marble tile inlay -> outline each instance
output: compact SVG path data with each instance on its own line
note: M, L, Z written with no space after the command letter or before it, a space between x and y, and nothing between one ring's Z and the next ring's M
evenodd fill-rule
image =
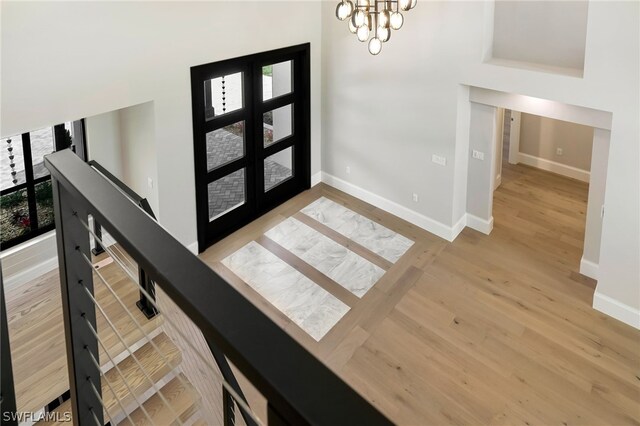
M259 244L253 241L222 260L223 264L236 274L262 296L299 326L318 342L347 312L351 309L338 299Z
M360 298L384 275L385 271L357 254L296 219L290 217L267 232L265 235L327 276Z
M377 254L390 262L394 263L413 245L413 241L325 197L321 197L301 210L305 214Z

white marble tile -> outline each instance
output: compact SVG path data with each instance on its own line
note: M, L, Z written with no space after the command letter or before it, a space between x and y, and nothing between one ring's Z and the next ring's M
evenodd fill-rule
M326 298L320 306L309 315L303 322L302 328L318 341L338 322L334 321L335 318L342 318L344 309L343 304L338 299L332 298Z
M380 278L384 274L384 270L375 265L338 243L312 228L294 218L288 218L267 232L266 235L319 271L326 275L357 296L362 297Z
M366 294L369 289L373 287L378 280L384 275L385 271L376 265L350 251L342 262L334 267L327 275L360 298Z
M288 218L267 232L266 231L265 235L297 256L301 256L320 241L322 236L321 234L299 221L292 218Z
M247 283L254 282L261 282L260 277L265 276L272 278L287 265L274 255L255 242L251 242L239 250L233 253L223 260L222 263L234 272Z
M222 263L235 273L262 296L315 339L318 341L349 311L349 307L269 251L257 243L253 241L221 261Z
M324 197L322 197L301 210L305 214L311 217L384 258L394 264L413 244L413 241L335 202Z
M319 222L335 230L341 225L351 220L356 214L356 213L339 204L332 201L324 197L321 197L300 211L313 218Z
M301 256L303 260L318 270L326 275L328 275L331 270L344 261L350 251L345 247L322 235L322 240L308 251Z

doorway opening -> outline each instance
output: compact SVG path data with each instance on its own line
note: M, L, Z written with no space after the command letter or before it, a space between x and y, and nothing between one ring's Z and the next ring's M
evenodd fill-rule
M563 269L577 281L593 285L593 281L581 279L577 275L577 271L592 278L597 278L586 262L590 259L598 260L600 246L586 237L589 196L599 198L596 189L590 186L591 168L606 168L606 155L592 158L595 128L532 114L498 108L497 112L499 128L503 130L497 139L495 179L493 198L493 214L495 226L508 229L514 239L521 240L534 250L553 267Z
M309 44L291 47L193 67L191 71L198 234L198 243L200 252L227 235L252 221L269 210L310 187L310 87Z
M495 223L501 225L501 232L505 231L522 238L522 243L528 246L539 242L541 256L558 253L552 260L566 264L568 273L584 275L597 280L603 219L611 122L611 113L525 96L475 88L470 88L470 150L472 154L467 169L467 215L474 219L467 222L469 226L487 234L491 232Z

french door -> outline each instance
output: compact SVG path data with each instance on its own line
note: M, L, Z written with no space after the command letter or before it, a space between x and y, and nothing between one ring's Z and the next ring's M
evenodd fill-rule
M310 187L310 89L309 44L286 48L198 66L191 68L193 129L199 252L203 251L210 245L253 220L270 209Z

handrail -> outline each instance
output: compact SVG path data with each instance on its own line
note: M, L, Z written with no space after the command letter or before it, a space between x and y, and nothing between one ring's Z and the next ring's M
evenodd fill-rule
M392 423L382 414L249 301L236 289L195 256L158 224L125 199L121 193L71 152L63 151L45 156L45 165L50 171L54 182L57 221L70 223L73 212L69 211L71 205L94 216L137 261L202 332L205 338L215 343L224 354L268 400L269 424L311 424L334 425L348 424L387 425ZM66 271L62 276L62 286L78 285L71 282L69 268L73 266L73 255L64 256L68 251L72 252L75 242L65 240L62 232L58 241ZM75 232L71 229L66 231L73 237ZM84 366L80 365L78 374L82 374ZM68 351L79 350L68 345ZM79 405L74 405L74 411L79 410ZM72 328L67 336L74 335ZM68 318L71 327L75 324Z
M155 215L147 199L141 196L110 172L103 166L95 160L91 160L86 163L93 168L110 181L121 191L126 195L153 219L157 220ZM147 296L142 292L140 292L140 298L136 305L144 314L149 320L157 314L157 310L153 304L147 300ZM148 276L143 268L138 267L138 277L139 283L148 295L155 296L155 289L154 284ZM104 249L96 239L92 253L96 255L103 253ZM101 238L101 227L98 221L94 219L93 225L95 234Z
M123 192L132 200L138 205L154 219L156 218L146 198L144 198L138 194L132 189L118 178L110 172L103 166L95 160L91 160L87 162L91 167L97 170L109 180L112 182Z

